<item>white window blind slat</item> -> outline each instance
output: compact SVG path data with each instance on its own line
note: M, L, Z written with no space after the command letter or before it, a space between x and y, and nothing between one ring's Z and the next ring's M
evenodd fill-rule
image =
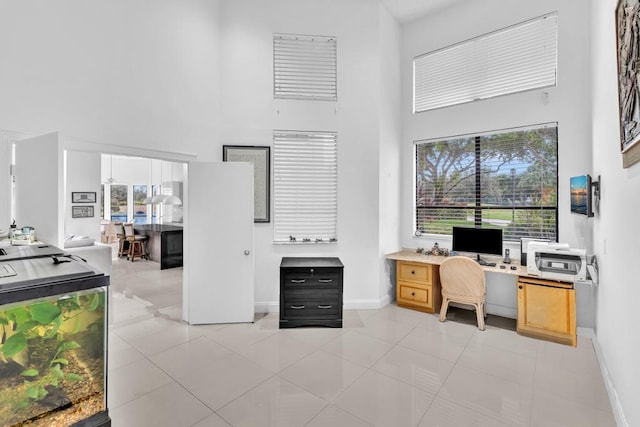
M274 179L274 243L292 243L294 238L296 243L313 242L328 242L337 240L337 133L331 132L274 131L273 167Z
M516 240L523 237L541 238L555 240L557 236L557 197L558 185L557 124L553 123L524 128L446 139L416 142L415 160L416 172L416 228L422 232L433 234L451 234L451 226L502 228L505 240ZM480 163L480 168L476 170L476 160Z
M335 37L294 35L286 34L274 34L273 38L274 78L274 98L283 99L337 100L337 46Z
M414 113L502 95L555 85L557 70L557 14L553 13L448 47L414 58Z

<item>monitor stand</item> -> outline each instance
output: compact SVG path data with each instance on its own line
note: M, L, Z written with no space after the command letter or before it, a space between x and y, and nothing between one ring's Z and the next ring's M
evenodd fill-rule
M488 262L484 260L480 257L480 254L477 254L477 258L476 259L477 263L483 266L494 266L497 264L494 262Z

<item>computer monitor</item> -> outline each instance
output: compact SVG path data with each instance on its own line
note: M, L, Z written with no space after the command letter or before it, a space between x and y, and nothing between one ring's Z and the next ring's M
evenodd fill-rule
M455 252L469 252L477 254L477 260L481 262L480 254L502 255L503 246L502 229L461 227L453 227L452 239L452 250Z

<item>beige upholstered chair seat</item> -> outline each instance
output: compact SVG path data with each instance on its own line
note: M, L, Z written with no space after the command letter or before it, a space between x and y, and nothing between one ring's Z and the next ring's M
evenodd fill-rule
M451 301L464 304L473 305L476 310L478 326L480 330L485 330L484 319L486 296L485 276L482 267L475 261L469 258L461 256L455 256L445 260L440 267L440 275L441 289L443 300L439 319L442 323L445 321L449 303Z

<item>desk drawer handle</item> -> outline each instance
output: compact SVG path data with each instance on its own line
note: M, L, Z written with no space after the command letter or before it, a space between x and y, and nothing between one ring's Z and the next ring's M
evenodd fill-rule
M412 292L411 295L414 296L415 296L415 292Z
M291 305L290 308L296 310L300 310L305 308L305 306L304 305L298 306Z
M318 305L318 308L321 309L331 309L332 307L332 305Z
M291 279L291 282L294 283L298 284L305 283L305 279L295 280L297 279Z
M412 270L411 273L412 275L415 274L415 271Z
M322 283L329 283L333 282L333 279L319 279L319 282Z

